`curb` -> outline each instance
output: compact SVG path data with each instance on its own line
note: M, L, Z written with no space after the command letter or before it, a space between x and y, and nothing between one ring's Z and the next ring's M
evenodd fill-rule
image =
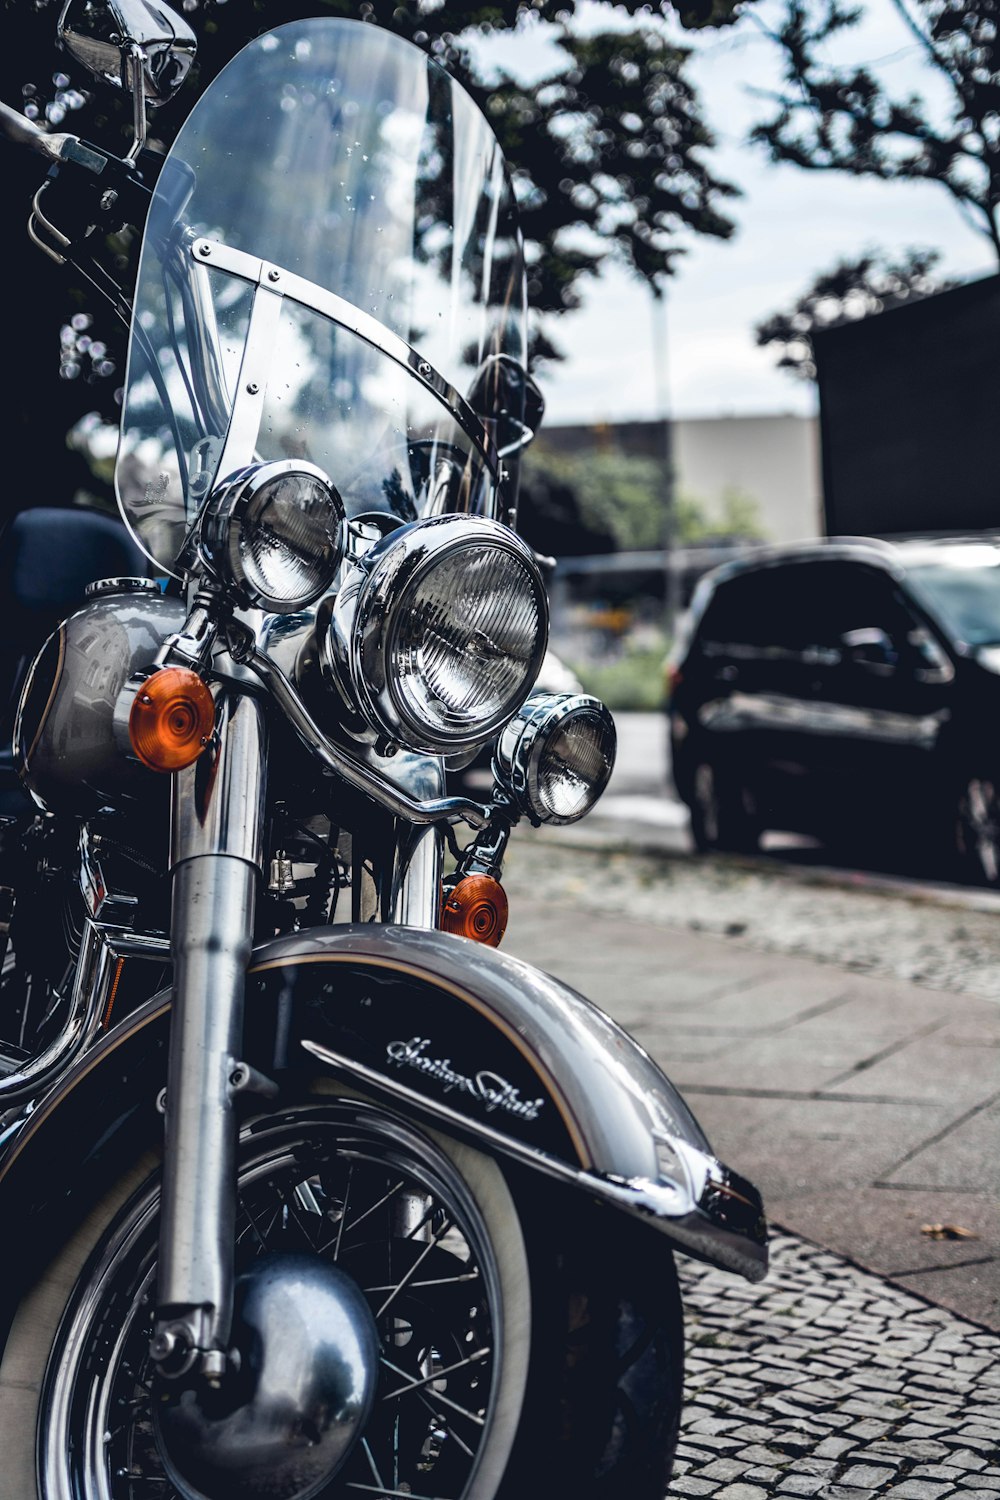
M1000 892L974 889L955 884L824 865L803 865L791 863L777 855L701 855L659 839L654 832L642 828L599 823L593 827L544 827L531 831L532 842L592 854L616 853L684 863L713 863L758 874L765 874L791 882L854 891L866 890L912 902L1000 916Z

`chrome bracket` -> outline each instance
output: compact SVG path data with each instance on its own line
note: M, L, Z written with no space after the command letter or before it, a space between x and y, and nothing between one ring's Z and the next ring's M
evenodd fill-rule
M492 807L459 797L444 797L421 801L409 796L368 767L361 764L326 737L310 715L296 688L273 660L254 646L251 633L239 624L235 633L231 630L229 644L234 660L247 668L261 680L290 723L302 743L329 771L403 820L419 826L441 823L465 822L478 829L488 826L493 816Z
M279 1090L277 1083L249 1064L243 1061L239 1061L232 1064L229 1075L229 1088L232 1095L247 1093L270 1099L277 1097Z
M80 864L80 887L90 917L95 921L100 917L105 922L120 927L128 927L132 925L138 903L136 897L109 892L98 853L100 846L100 836L92 833L88 825L84 824L81 829L79 844Z
M201 237L190 246L190 254L197 263L216 268L255 284L258 288L289 299L343 327L400 365L423 385L446 410L475 447L498 487L503 483L500 460L493 438L463 395L416 349L356 305L308 279L238 249ZM228 463L228 448L218 472L223 478L237 466ZM256 377L241 370L240 390ZM252 316L248 344L253 329Z
M131 958L170 962L170 942L164 935L132 933L127 926L90 917L85 922L65 1023L47 1048L0 1079L0 1109L15 1103L23 1103L36 1096L93 1044L112 1022L115 1000L124 962ZM106 897L99 907L102 918L114 912ZM125 908L130 921L133 914Z
M32 209L27 222L27 231L30 239L37 247L58 265L66 265L68 257L60 252L71 248L71 240L64 234L45 216L40 207L40 199L48 184L48 179L37 189L32 201ZM47 243L39 234L38 230L42 230L52 243Z

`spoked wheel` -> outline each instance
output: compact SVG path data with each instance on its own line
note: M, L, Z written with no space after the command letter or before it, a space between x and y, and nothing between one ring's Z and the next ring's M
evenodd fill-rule
M974 883L993 887L1000 886L1000 789L996 780L989 777L970 776L964 778L956 807L955 830L955 845L961 877Z
M683 1364L682 1316L671 1254L659 1235L572 1192L504 1175L494 1161L469 1147L431 1134L368 1102L316 1094L244 1128L239 1169L237 1272L249 1280L268 1256L311 1257L334 1265L359 1288L375 1323L378 1367L372 1409L331 1480L286 1492L297 1500L509 1500L563 1491L578 1500L659 1500L665 1489L679 1426ZM147 1152L90 1214L19 1301L0 1362L0 1500L199 1500L199 1492L170 1475L159 1447L156 1391L148 1351L155 1291L159 1180L157 1158ZM233 1500L258 1490L213 1486L209 1500Z
M318 1256L335 1264L361 1288L379 1331L379 1369L373 1413L334 1480L308 1495L355 1497L410 1495L432 1500L495 1494L511 1450L526 1381L531 1319L525 1253L514 1206L501 1174L491 1160L457 1145L444 1147L395 1118L361 1103L307 1106L265 1122L244 1141L239 1188L237 1273L273 1252ZM0 1439L11 1500L36 1495L96 1500L188 1500L186 1488L169 1480L156 1443L152 1365L148 1353L155 1289L158 1182L153 1177L124 1203L105 1202L18 1314L0 1370L0 1412L8 1411L10 1390L45 1369L37 1420L39 1491L34 1488L34 1433L9 1430L0 1414ZM44 1357L45 1313L52 1321L53 1286L76 1270L75 1285ZM93 1252L78 1269L83 1239Z

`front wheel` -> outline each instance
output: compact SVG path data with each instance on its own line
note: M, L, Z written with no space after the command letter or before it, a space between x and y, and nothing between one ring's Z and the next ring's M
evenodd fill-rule
M541 1492L538 1479L583 1497L662 1496L679 1418L682 1350L679 1302L670 1253L645 1229L639 1259L623 1247L636 1227L587 1204L556 1215L529 1183L512 1189L495 1162L473 1149L422 1130L367 1101L317 1096L244 1129L239 1174L237 1273L264 1254L304 1252L338 1264L363 1290L378 1329L380 1367L374 1410L348 1458L316 1500L412 1495L431 1500L492 1500ZM155 1156L146 1154L86 1217L17 1306L0 1362L0 1500L143 1500L193 1500L167 1477L157 1446L152 1368L148 1356L155 1288L159 1177ZM225 1500L251 1492L233 1486Z

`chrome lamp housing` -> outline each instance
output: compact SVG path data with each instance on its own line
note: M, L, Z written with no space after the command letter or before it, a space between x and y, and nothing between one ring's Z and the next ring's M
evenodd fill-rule
M612 713L596 698L585 694L532 693L498 738L493 760L493 773L500 788L533 823L569 824L587 815L603 792L613 770L618 743Z
M305 608L331 589L345 551L345 510L340 496L329 477L316 465L296 459L257 464L235 473L214 490L201 521L199 543L201 557L215 575L227 582L245 604L275 613L289 613Z
M362 727L357 737L371 739L384 750L400 747L423 754L450 755L478 747L492 738L524 702L536 679L548 641L548 606L543 581L531 550L514 531L492 519L445 514L398 527L364 554L340 587L321 646L323 665L345 702L360 711Z

